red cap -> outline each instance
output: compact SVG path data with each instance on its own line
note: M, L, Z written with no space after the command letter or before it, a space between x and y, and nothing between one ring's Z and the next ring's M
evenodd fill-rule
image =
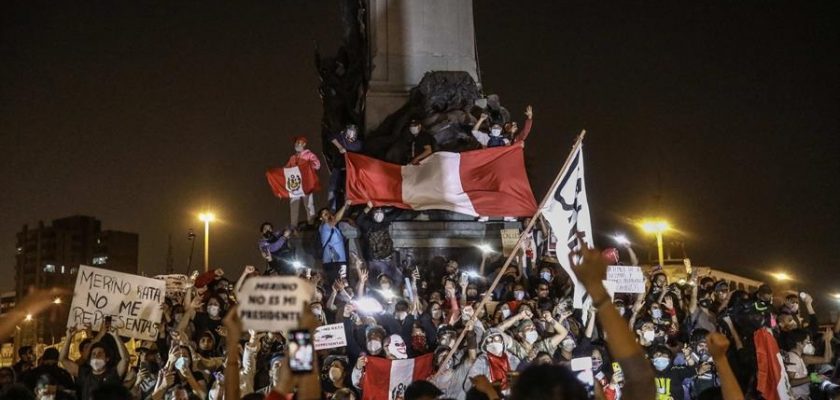
M607 248L602 251L602 256L606 258L610 263L617 264L619 261L619 253L617 249L615 248Z

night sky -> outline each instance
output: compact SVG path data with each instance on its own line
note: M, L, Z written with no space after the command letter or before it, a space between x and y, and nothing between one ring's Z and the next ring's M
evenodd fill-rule
M646 245L648 240L628 222L653 213L665 216L685 235L692 262L767 280L764 271L783 269L793 273L803 288L840 292L840 271L834 262L839 231L840 78L840 34L833 2L723 2L708 4L623 4L479 0L474 5L481 76L486 93L499 93L503 104L519 119L526 103L535 106L535 127L526 149L536 197L541 198L562 163L577 131L586 128L587 185L598 245L611 245L607 235L620 230ZM140 233L140 269L151 275L164 271L168 234L172 235L177 271L184 269L189 248L186 230L201 227L195 216L206 206L223 219L212 227L211 263L237 274L244 264L263 265L255 246L258 225L265 220L286 223L288 206L272 196L263 176L265 168L282 164L289 157L294 134L317 138L321 111L312 54L316 40L328 54L334 51L340 35L336 1L285 1L265 2L170 2L153 4L141 2L4 2L0 43L0 188L0 272L13 274L15 234L24 224L76 214L100 217L104 228ZM11 278L0 282L0 291L13 287Z

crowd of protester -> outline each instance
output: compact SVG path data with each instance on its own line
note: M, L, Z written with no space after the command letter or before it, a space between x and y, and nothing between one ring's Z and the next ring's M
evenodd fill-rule
M328 207L315 214L311 195L293 203L293 220L297 220L297 206L302 202L315 229L313 236L302 235L295 225L278 231L270 222L259 226L258 250L267 263L264 268L247 267L235 278L218 269L191 277L183 298L166 297L158 340L137 342L130 351L106 320L98 326L70 327L61 345L36 356L31 347L20 347L18 361L11 367L0 368L0 399L156 399L332 399L339 400L371 398L363 382L373 359L399 360L432 355L432 373L391 396L402 399L641 399L662 400L771 398L769 384L780 383L792 399L829 399L838 397L834 335L840 326L821 328L812 297L806 293L775 293L767 284L750 293L708 276L691 275L676 282L655 268L648 272L645 293L610 295L603 285L608 264L619 264L619 250L598 251L583 247L575 273L591 299L584 308L574 308L572 297L574 287L568 275L548 254L545 228L537 228L509 264L500 253L483 253L480 266L461 264L466 258L398 259L387 227L400 211L344 201L339 192L344 176L338 176ZM342 323L348 345L315 353L313 373L290 373L288 332L244 332L236 310L240 288L247 279L265 275L294 275L309 281L317 289L304 310L301 328L313 330L321 325ZM517 127L491 121L485 134L487 115L478 120L473 133L483 146L509 145L524 140L531 128L532 110L528 107L525 131L518 137ZM402 149L405 164L417 163L432 153L431 138L422 137L422 125L413 122ZM342 152L356 149L357 131L353 125L331 141ZM18 308L38 311L56 293L43 291L30 295ZM291 163L318 158L306 149L306 141L299 137ZM773 345L779 345L787 381L772 370ZM355 225L361 232L357 246L349 246L342 224ZM0 339L7 339L17 320L11 315L0 323ZM306 249L316 257L315 265L302 265L297 258ZM636 263L631 247L621 249Z

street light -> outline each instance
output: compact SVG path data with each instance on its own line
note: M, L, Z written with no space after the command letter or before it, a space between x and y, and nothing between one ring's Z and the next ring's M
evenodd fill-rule
M664 267L663 233L670 229L670 225L665 221L660 219L644 220L641 225L641 228L647 233L656 235L659 261L659 265Z
M613 236L613 238L616 242L618 244L622 246L625 246L630 244L630 242L626 236L622 234L618 234Z
M777 272L772 274L773 277L778 281L787 281L792 280L792 277L788 274L784 272Z
M485 254L493 253L494 251L492 247L488 244L480 244L476 246Z
M62 301L60 297L56 297L53 302L54 304L58 305L62 303Z
M214 213L209 212L199 214L199 218L204 224L205 231L204 236L204 270L205 272L209 271L209 228L210 222L215 220Z

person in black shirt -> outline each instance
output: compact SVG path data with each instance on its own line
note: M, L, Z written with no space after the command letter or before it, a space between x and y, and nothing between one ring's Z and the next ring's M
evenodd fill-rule
M416 120L412 120L409 125L408 132L403 132L397 142L392 145L388 152L387 160L404 165L410 164L417 165L424 159L432 154L435 141L433 137L423 129L422 124Z
M693 367L679 366L673 365L673 356L670 350L665 346L661 345L657 345L649 352L655 369L655 378L657 393L657 399L669 399L679 400L684 399L683 381L688 378L692 378L698 373Z
M41 376L45 375L49 376L52 385L56 386L58 391L72 390L74 386L73 380L70 374L64 369L58 366L59 352L56 348L47 348L41 358L41 364L37 367L25 374L22 380L29 389L34 391L37 381Z

